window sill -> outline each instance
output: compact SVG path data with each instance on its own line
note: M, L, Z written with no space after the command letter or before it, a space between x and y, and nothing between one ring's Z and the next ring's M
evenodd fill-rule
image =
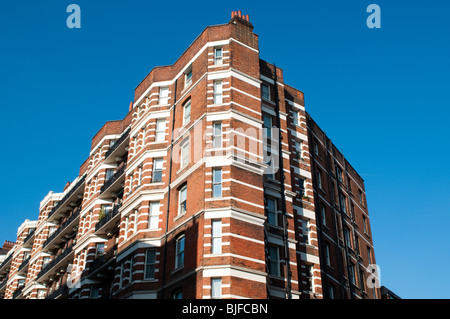
M187 164L187 165L179 169L176 173L177 175L184 171L185 169L186 171L189 166L189 164Z
M334 271L334 268L330 265L325 264L327 265L325 265L329 270Z
M174 217L173 221L175 221L186 215L186 212L185 212L181 214L179 214L175 217Z
M148 282L158 282L158 279L152 278L147 278L149 279L144 278L143 281Z
M192 81L188 82L190 83L185 83L184 87L180 94L183 95L192 85Z
M285 278L279 275L269 274L268 277L272 279L284 281L285 279Z
M281 185L281 182L277 180L267 176L266 179L268 182Z
M299 244L300 244L308 248L314 249L318 249L317 247L312 245L308 243L299 242Z
M185 265L181 266L171 271L171 275L175 274L181 271L184 267L184 266Z
M263 97L260 99L264 102L266 102L270 104L275 105L275 104L276 103L271 100L264 97Z

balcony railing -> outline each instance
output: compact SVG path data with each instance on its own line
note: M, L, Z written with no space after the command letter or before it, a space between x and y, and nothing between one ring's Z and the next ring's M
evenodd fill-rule
M29 261L31 256L28 256L21 264L18 269L18 272L20 272L24 267L28 265Z
M95 230L96 232L107 223L115 216L117 215L121 206L121 204L118 204L114 206L112 210L107 213L103 218L99 220L95 226Z
M60 287L53 291L48 294L45 298L46 299L54 299L69 290L67 283L64 283L60 285Z
M109 157L120 145L128 136L131 129L131 127L129 127L122 135L119 139L117 139L111 148L107 151L105 155L105 159Z
M23 245L26 245L28 241L29 241L32 236L33 238L34 232L35 234L35 229L32 229L25 239L24 238Z
M110 179L105 181L104 185L101 187L100 194L102 194L107 189L118 179L124 174L126 167L126 165L123 165Z
M0 270L5 266L11 261L12 257L13 254L11 253L2 263L0 266Z
M12 296L13 299L15 299L19 296L20 296L24 287L24 285L22 285L18 287L14 292Z
M65 222L55 231L53 233L43 244L42 248L44 248L55 238L69 225L79 216L81 209L78 209L77 212L76 212Z
M64 196L62 200L58 202L58 204L54 207L50 213L49 212L48 218L52 216L73 194L85 181L86 177L86 175L84 175L70 191Z
M114 245L112 248L97 256L96 257L89 266L89 270L91 273L100 268L109 261L116 256L117 252L117 245Z
M60 261L66 257L73 251L73 246L75 245L75 241L71 246L67 248L61 253L57 256L42 269L37 276L38 279L48 272L51 269L57 265Z

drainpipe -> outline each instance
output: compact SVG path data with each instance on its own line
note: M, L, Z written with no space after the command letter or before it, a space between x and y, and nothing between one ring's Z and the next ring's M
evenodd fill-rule
M170 144L169 171L168 192L167 201L166 220L164 240L164 251L162 263L162 268L161 293L163 299L164 297L164 287L166 280L166 274L167 252L167 242L168 224L169 218L171 187L170 188L172 174L172 170L173 146L174 138L175 118L176 102L177 84L177 80L175 80L174 97L173 108L172 112L173 116L172 117L171 140Z
M283 220L283 237L285 257L285 269L286 277L287 281L285 290L286 298L288 299L292 299L291 286L291 276L290 265L289 250L288 233L287 229L288 225L286 208L285 189L284 183L285 179L283 164L282 147L281 123L280 119L279 98L278 94L277 73L277 69L274 63L274 91L276 119L276 123L278 128L279 138L278 148L279 156L280 184L281 201L281 205Z

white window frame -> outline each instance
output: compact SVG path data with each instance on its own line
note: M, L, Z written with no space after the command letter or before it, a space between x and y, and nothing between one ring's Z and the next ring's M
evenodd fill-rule
M137 227L139 211L140 210L136 209L134 211L134 228L133 230L135 234L137 231Z
M212 147L215 148L222 148L222 123L218 122L219 123L213 123L212 142ZM217 134L217 129L219 132L219 134Z
M215 80L213 85L214 95L214 104L223 104L223 84L222 80Z
M221 299L222 297L222 278L211 278L211 298L214 299Z
M344 240L347 246L350 246L348 247L353 248L352 243L351 234L351 230L346 226L344 226L344 231L343 229L344 235Z
M147 249L145 253L145 257L144 274L144 280L153 279L155 278L156 270L156 250L154 249ZM154 269L150 272L154 275L150 277L148 276L149 272L148 269L149 267ZM149 252L153 254L153 256L149 256ZM149 260L149 257L153 257L153 260Z
M278 225L278 215L277 200L273 198L267 198L267 222L271 225L279 226ZM273 202L274 207L274 211L272 211L268 208L270 207L269 202ZM272 219L271 216L273 216L273 219L274 223L272 223Z
M310 224L309 220L303 219L302 222L302 242L305 244L309 245L311 244L310 229Z
M298 159L302 159L302 141L295 140L294 142L294 146L297 153L297 157Z
M179 191L179 195L178 193L179 198L178 203L179 201L178 210L178 214L179 216L183 214L187 211L187 185L184 185ZM183 192L184 194L184 200L182 200L183 198ZM184 208L182 208L183 202L184 204Z
M295 126L299 126L300 123L299 118L299 112L294 110L291 110L292 114L293 123Z
M354 285L356 285L356 271L355 264L354 264L351 262L350 262L348 271L349 273L349 282Z
M269 255L270 267L269 272L270 270L270 275L280 277L281 275L281 267L280 254L279 247L277 246L270 245L269 248ZM275 252L275 254L271 253Z
M169 101L169 87L160 87L159 91L158 104L160 105L164 105L169 104L168 99Z
M326 221L326 210L325 206L321 204L320 206L320 210L321 214L322 224L323 226L327 226Z
M184 262L185 244L185 235L183 234L176 239L175 246L175 269L178 269L183 267L184 266ZM181 245L180 244L181 241L183 244L182 250L180 250ZM182 257L181 260L180 262L180 257Z
M130 180L129 189L129 194L133 193L132 192L133 186L134 172L129 175Z
M214 65L222 65L223 63L223 49L222 47L218 47L214 49ZM218 55L218 52L220 52L220 55Z
M165 140L166 121L165 119L158 119L156 122L156 126L155 141L158 142L164 142Z
M222 168L213 168L212 177L212 197L215 198L221 198L222 196ZM220 196L216 196L216 188L220 188ZM216 176L216 172L217 172L220 171L220 180L217 180Z
M152 179L152 183L158 183L162 182L163 161L163 158L156 158L153 160ZM160 181L155 181L155 173L160 173L161 179Z
M211 225L211 253L214 254L221 254L222 252L222 221L220 220L212 220Z
M325 258L326 264L327 266L331 266L330 248L330 246L326 241L325 243Z
M192 66L190 66L186 72L185 75L185 88L188 88L192 83Z
M180 165L180 169L184 168L184 167L188 166L189 162L189 140L187 140L181 144L180 149L181 147L180 153L180 157L181 161Z
M111 168L110 169L106 169L105 174L106 172L105 178L105 182L109 180L113 177L115 173L115 169Z
M140 187L142 183L142 170L143 170L142 166L139 166L138 169L138 183L137 187Z
M322 190L323 190L322 179L322 175L320 170L318 168L316 171L317 180L318 188Z
M263 114L263 125L264 133L267 139L270 139L271 137L272 122L272 118L271 116L267 114ZM267 127L266 123L266 118L269 122Z
M149 229L153 230L157 230L159 226L159 219L160 207L161 205L159 201L154 201L156 202L150 202L149 214L148 227Z
M183 126L187 125L190 121L191 111L191 100L189 99L185 104L184 102L183 109Z
M339 194L340 200L341 209L346 215L347 213L347 208L346 197L341 193Z
M269 84L263 83L261 85L262 98L265 100L270 101L271 99L270 88Z

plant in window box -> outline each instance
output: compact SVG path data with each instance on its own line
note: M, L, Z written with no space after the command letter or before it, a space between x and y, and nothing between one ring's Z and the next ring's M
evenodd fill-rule
M309 196L305 195L302 195L302 198L306 200L309 200Z
M104 208L102 208L99 213L98 220L99 220L103 219L106 215L106 212Z

